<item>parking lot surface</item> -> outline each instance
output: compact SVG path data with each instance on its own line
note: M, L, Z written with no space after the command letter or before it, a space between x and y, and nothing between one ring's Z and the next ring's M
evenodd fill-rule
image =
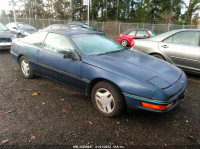
M108 118L100 114L93 106L90 97L86 97L82 93L71 87L59 82L45 78L39 77L32 79L24 79L21 74L19 67L8 51L0 51L0 144L9 145L120 145L126 147L134 145L160 145L164 146L175 145L200 145L200 76L196 75L187 74L188 78L188 83L187 92L185 98L176 108L169 112L162 114L140 111L124 112L121 116L114 118Z

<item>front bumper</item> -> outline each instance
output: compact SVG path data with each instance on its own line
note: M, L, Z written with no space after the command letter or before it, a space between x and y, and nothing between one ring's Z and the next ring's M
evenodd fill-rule
M0 42L0 50L10 49L11 47L11 42Z
M136 96L135 95L123 92L124 96L126 101L127 107L129 110L134 109L139 109L155 112L162 113L167 112L174 108L175 107L180 103L181 99L183 99L186 92L186 89L187 83L185 83L181 90L179 90L176 94L172 94L174 95L172 96L167 100L163 101L159 100L155 100L142 97ZM143 102L156 105L163 106L171 105L171 106L164 110L154 110L156 109L147 108L142 106L142 102Z

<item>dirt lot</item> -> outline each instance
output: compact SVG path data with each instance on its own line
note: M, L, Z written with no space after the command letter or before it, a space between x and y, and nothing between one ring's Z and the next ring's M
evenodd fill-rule
M17 63L12 58L8 51L0 51L0 144L7 145L95 145L120 145L126 147L130 147L133 145L150 145L156 147L155 145L167 146L172 145L197 145L194 147L199 147L200 143L200 76L188 74L188 85L185 99L173 110L168 113L160 114L138 111L126 112L119 117L115 118L108 118L100 114L94 109L90 99L78 91L66 85L49 79L38 77L32 80L24 79L22 76Z

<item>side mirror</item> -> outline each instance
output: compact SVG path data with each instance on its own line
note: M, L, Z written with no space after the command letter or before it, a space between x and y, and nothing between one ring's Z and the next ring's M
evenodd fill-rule
M68 51L70 52L66 52L63 57L64 58L72 58L73 56L73 55L72 51Z
M16 27L13 27L13 29L18 30Z

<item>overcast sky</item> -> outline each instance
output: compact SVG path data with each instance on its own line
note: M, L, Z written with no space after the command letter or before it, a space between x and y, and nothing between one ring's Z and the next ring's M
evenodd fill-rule
M1 13L1 10L9 10L13 8L10 6L9 5L9 0L1 0L0 11ZM189 5L189 1L191 0L183 0L185 1L187 5ZM182 13L186 10L184 8Z

